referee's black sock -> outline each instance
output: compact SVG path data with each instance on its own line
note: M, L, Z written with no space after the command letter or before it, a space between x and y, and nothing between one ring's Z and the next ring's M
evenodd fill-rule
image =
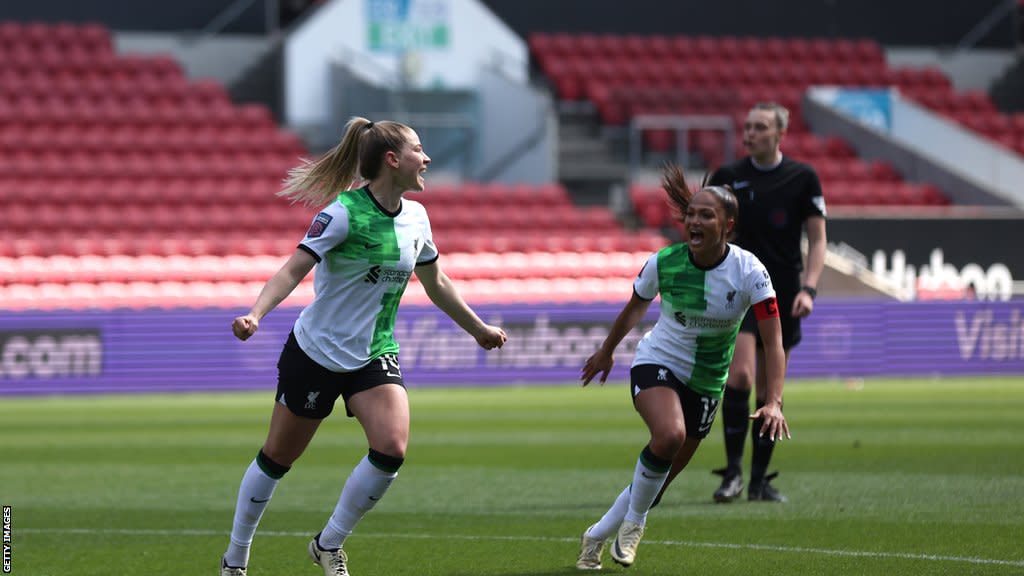
M744 448L749 422L749 402L750 390L743 390L725 387L722 408L723 427L727 460L727 469L733 473L741 473Z
M760 430L764 420L759 418L753 422L751 433L753 448L750 480L752 485L761 481L764 477L768 468L775 445L775 441L771 440L767 436L761 437ZM757 408L761 408L765 403L759 399L757 402Z

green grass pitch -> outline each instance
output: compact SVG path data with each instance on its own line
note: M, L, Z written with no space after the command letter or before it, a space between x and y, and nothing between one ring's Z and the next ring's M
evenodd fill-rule
M791 499L788 504L710 502L717 479L708 472L723 461L720 421L659 508L652 512L636 564L626 573L675 575L1024 574L1024 378L868 381L855 387L839 381L793 381L787 387L787 411L794 437L776 449L777 485ZM410 389L413 423L408 458L388 496L364 519L346 545L353 575L538 576L573 574L580 532L598 518L628 481L647 436L621 382L602 387L553 386L476 389ZM238 482L265 437L272 393L251 393L3 399L0 403L0 504L11 506L11 573L29 575L214 575L227 540ZM359 426L336 409L305 454L279 486L256 537L249 569L250 576L317 574L304 549L331 512L346 476L367 448ZM605 573L624 573L605 553Z

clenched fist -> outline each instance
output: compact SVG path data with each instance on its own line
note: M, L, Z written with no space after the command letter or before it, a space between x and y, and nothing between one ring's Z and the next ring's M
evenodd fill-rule
M232 329L234 336L241 340L246 340L254 334L258 330L259 322L257 318L250 314L235 318L232 324Z

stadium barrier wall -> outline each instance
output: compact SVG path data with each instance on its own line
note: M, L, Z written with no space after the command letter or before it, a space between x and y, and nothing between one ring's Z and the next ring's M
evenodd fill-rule
M845 245L844 254L850 256L856 252L863 260L863 265L901 289L913 288L912 294L924 285L970 285L979 300L1009 300L1019 292L1018 286L1024 278L1024 255L1012 239L1019 236L1020 219L996 216L926 217L905 218L898 214L870 216L829 217L828 240L830 244Z
M277 357L299 309L281 308L263 320L259 333L245 343L231 336L230 321L240 311L223 309L0 314L0 395L275 389ZM1024 374L1024 302L929 302L907 303L821 299L812 318L804 323L804 342L792 353L791 377L832 377ZM482 306L477 309L485 320L502 324L511 338L503 349L486 352L434 307L406 307L399 312L396 335L402 347L400 360L408 386L486 386L518 383L542 384L575 382L585 358L600 344L620 305ZM618 348L612 379L625 379L639 338L657 317L654 306L646 319Z

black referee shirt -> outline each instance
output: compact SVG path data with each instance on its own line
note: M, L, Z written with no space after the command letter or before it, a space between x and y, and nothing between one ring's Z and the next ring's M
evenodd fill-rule
M749 156L715 170L709 184L731 186L738 200L739 218L735 243L755 254L773 277L786 278L798 277L803 267L800 244L804 223L810 217L826 215L825 203L819 179L814 169L808 165L784 157L778 166L767 170L757 169Z

